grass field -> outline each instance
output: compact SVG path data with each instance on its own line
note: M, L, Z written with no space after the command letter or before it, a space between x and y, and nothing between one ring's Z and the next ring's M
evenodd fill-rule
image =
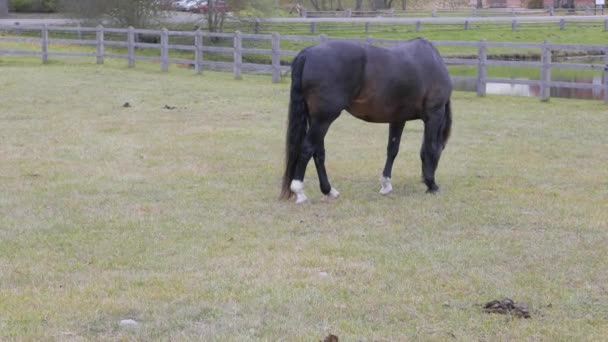
M608 168L608 107L600 102L552 99L546 104L535 99L489 96L481 99L459 91L453 96L454 129L437 174L442 194L428 196L420 179L419 145L423 126L418 122L408 123L394 172L395 193L385 198L377 194L385 150L387 126L364 123L344 114L331 128L326 142L328 175L343 196L337 201L323 201L311 164L306 188L313 203L301 206L277 200L282 170L288 83L272 84L268 77L247 76L241 81L233 81L230 74L206 72L200 77L176 68L162 75L155 64L126 70L121 62L103 65L54 63L42 67L37 60L1 58L0 72L0 340L287 340L318 341L331 332L344 340L496 340L599 341L608 336ZM478 304L506 297L530 306L531 319L484 313ZM121 327L120 320L137 320L138 327Z

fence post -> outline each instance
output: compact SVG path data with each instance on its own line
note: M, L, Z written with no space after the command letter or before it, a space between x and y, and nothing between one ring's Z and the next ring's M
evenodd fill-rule
M551 51L548 46L548 42L546 39L542 45L542 56L541 79L541 101L549 101L550 97L550 88L549 83L551 80L550 63L551 65Z
M41 51L42 63L44 64L48 63L48 54L49 34L48 27L45 23L42 27L41 34Z
M161 48L161 71L163 72L167 72L169 68L169 38L168 31L165 27L161 31L160 41L161 45L160 50Z
M608 31L608 19L605 19L604 24L604 31Z
M485 39L479 42L478 55L478 63L477 92L477 96L481 97L486 95L486 84L487 70L486 66L487 58L487 50L486 43Z
M433 9L432 13L432 17L436 17L437 15L436 9Z
M238 80L242 79L242 39L240 30L234 33L233 44L233 57L234 59L233 64L233 68L234 78Z
M317 29L317 25L316 22L311 22L310 25L311 34L316 34Z
M466 19L464 25L464 30L468 30L469 28L469 21L467 20Z
M564 30L565 28L565 23L566 25L565 19L561 18L563 19L560 19L560 23L559 24L560 30Z
M82 40L83 39L81 27L80 23L78 23L77 26L77 36L79 40Z
M22 31L20 27L20 23L19 22L15 22L14 24L14 28L13 32L15 35L19 35L23 32L20 31Z
M102 25L98 25L96 29L96 61L97 64L103 64L104 62L104 57L105 53L104 48L104 29Z
M273 33L272 36L272 79L273 83L277 83L281 81L280 58L280 33Z
M517 29L517 20L512 20L512 31L516 31Z
M419 20L417 21L416 22L416 32L420 32L421 28L421 21Z
M472 16L475 17L477 16L477 8L475 7L473 7L472 12Z
M550 16L554 16L554 8L552 5L549 10Z
M365 33L367 34L369 33L370 23L371 22L366 22L365 25Z
M132 69L135 65L135 56L134 51L135 45L134 47L135 42L135 38L134 27L130 26L128 29L127 39L128 47L128 67Z
M203 39L202 32L199 28L195 33L195 66L194 64L196 74L200 74L202 73L203 65L202 63L203 59Z
M260 22L259 18L257 18L255 19L254 28L254 32L255 34L259 34L260 30Z
M605 104L608 104L608 48L604 48L604 61L605 65L603 75L604 89L604 93L603 95Z

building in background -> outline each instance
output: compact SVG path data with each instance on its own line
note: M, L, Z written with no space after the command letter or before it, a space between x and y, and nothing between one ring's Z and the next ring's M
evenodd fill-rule
M556 8L591 7L595 7L595 0L472 0L468 3L472 6L487 8L514 8L518 7L527 8L547 8L552 7Z
M8 16L8 0L0 0L0 18Z
M522 7L522 1L520 0L473 0L469 2L471 6L486 8L505 8Z
M595 0L544 0L544 6L547 7L561 8L564 7L568 8L579 7L594 7L595 5Z

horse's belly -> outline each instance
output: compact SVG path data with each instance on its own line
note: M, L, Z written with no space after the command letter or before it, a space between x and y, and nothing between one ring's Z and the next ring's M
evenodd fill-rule
M380 113L371 111L365 108L357 107L351 107L347 109L348 112L357 118L369 122L376 122L380 123L389 122L389 116L384 113Z
M383 105L374 105L373 103L365 102L366 103L353 102L346 110L351 114L357 118L368 122L379 123L387 123L406 120L409 118L402 117L404 113L403 113L395 107Z

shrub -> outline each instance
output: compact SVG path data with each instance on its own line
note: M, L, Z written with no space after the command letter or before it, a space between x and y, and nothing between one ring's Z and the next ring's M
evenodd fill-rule
M17 12L56 12L58 5L58 0L9 0L9 7L12 11Z

